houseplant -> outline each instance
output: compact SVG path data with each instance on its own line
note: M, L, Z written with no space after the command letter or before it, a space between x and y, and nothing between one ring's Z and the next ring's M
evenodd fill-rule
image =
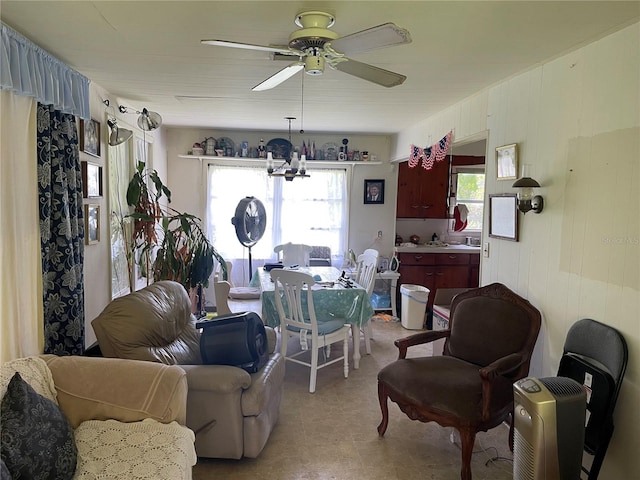
M226 262L207 238L200 225L201 219L191 214L178 212L168 206L163 207L160 202L164 196L168 205L171 201L171 192L163 183L156 170L148 171L144 163L139 162L135 172L128 185L127 192L127 203L134 211L128 215L133 221L133 230L130 242L130 261L138 264L147 278L152 277L154 281L163 280L173 280L181 283L190 294L199 287L207 287L214 268L214 257L221 265L226 279Z

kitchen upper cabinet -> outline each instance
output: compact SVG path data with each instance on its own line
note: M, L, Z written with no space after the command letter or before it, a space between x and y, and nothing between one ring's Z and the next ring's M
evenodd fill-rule
M447 218L447 203L449 168L449 162L444 160L440 162L435 162L431 170L426 170L419 165L409 169L408 162L404 162L399 165L397 203L397 218Z

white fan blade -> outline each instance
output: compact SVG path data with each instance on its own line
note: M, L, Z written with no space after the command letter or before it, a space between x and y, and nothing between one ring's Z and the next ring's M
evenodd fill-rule
M285 46L268 46L234 42L212 39L201 40L201 44L226 47L261 51L272 52L290 56L295 55L295 56L299 55Z
M304 62L295 62L282 69L275 74L265 80L251 89L254 91L261 91L270 89L275 87L282 83L291 77L304 68Z
M349 59L347 61L343 61L336 64L333 68L340 71L357 77L377 84L386 87L393 87L401 84L406 80L406 76L393 72L376 67L372 65L359 62Z
M412 39L408 31L392 23L386 23L381 25L347 35L332 41L328 44L336 51L348 55L396 45L411 43Z

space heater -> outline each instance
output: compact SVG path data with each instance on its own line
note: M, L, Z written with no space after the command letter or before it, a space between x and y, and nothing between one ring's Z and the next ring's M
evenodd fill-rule
M529 377L514 383L514 437L513 462L514 480L579 480L581 469L584 445L587 394L583 387L573 379L562 377L535 378Z

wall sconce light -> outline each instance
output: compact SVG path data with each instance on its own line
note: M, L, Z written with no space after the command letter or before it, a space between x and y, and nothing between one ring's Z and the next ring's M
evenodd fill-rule
M529 211L533 211L535 213L540 213L543 209L544 202L542 196L538 195L534 195L534 188L539 188L540 184L535 180L529 177L521 177L513 183L512 188L517 188L518 190L517 196L518 200L518 209L525 214Z
M108 144L111 146L116 146L121 144L128 140L132 137L133 133L132 131L127 129L121 128L117 126L117 120L114 115L110 115L108 112L107 117L107 123L109 127L110 131L109 139ZM113 107L109 107L110 103L108 99L102 101L108 107L107 110L113 110Z
M162 118L157 112L149 111L145 108L141 111L136 110L126 106L120 105L118 110L122 113L135 113L139 115L137 122L137 124L142 130L147 131L151 131L156 129L160 127L162 123Z
M117 125L116 118L108 118L107 123L110 129L109 142L108 142L110 146L116 146L121 144L128 140L132 137L133 133L131 130L120 128Z

